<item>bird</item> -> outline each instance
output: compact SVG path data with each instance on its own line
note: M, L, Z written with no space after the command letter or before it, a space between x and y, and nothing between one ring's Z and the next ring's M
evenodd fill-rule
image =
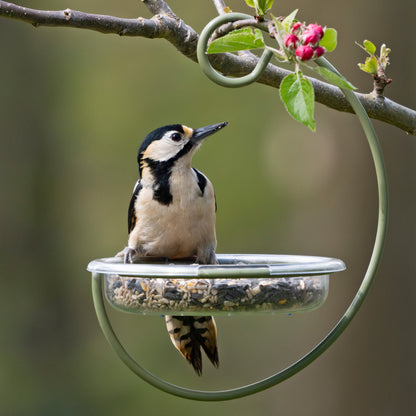
M139 178L134 187L128 210L128 243L122 253L125 263L132 263L141 258L152 257L170 259L191 259L200 264L218 264L215 251L217 243L215 226L217 205L213 186L205 175L191 166L192 158L206 138L224 128L229 123L223 122L196 129L180 124L171 124L155 129L146 136L139 148L137 158L139 170ZM191 364L197 374L202 376L202 360L201 347L215 368L219 366L216 324L212 316L171 316L165 315L167 329L173 344L187 361Z

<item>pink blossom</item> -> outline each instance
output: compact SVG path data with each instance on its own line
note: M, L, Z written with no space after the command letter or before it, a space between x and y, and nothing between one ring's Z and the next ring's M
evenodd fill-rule
M298 37L292 33L291 33L287 35L286 36L284 40L285 46L288 48L293 47L291 48L296 48L298 41Z
M308 60L312 58L314 54L314 50L311 46L307 45L302 45L298 47L295 52L296 56L300 58L303 61Z
M306 44L317 44L322 38L324 34L322 27L319 25L313 24L309 24L309 25L303 34L303 43Z
M325 49L323 47L319 46L317 46L314 50L314 58L317 58L321 56L325 53Z
M319 37L321 40L324 35L324 32L321 25L316 24L309 24L307 28L307 30L311 30L317 32L319 35Z
M291 30L292 34L293 33L299 29L302 25L302 23L301 22L297 22L293 24Z
M305 45L308 44L315 44L319 42L320 38L319 33L316 31L310 30L306 30L303 34L303 42Z

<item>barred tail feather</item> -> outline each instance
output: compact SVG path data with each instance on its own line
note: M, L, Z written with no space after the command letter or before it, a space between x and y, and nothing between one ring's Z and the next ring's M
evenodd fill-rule
M214 318L210 316L205 317L194 317L194 325L195 331L198 335L199 339L198 338L199 342L202 347L208 358L214 366L218 368L219 364L218 352L216 339L217 337L217 331L215 322Z
M190 364L192 365L198 375L202 375L202 367L201 346L209 359L215 367L219 366L218 352L216 342L216 325L213 317L208 316L204 317L176 316L166 316L166 325L173 344Z

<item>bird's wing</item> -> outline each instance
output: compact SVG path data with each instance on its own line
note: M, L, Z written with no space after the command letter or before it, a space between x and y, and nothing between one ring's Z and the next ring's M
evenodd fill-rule
M204 195L205 189L208 183L208 180L206 176L195 168L192 168L195 173L197 178L197 182L201 192L202 196ZM217 203L215 193L214 194L214 200L215 208L215 212L217 212ZM212 184L211 184L207 186L210 186L212 189Z
M135 202L139 193L142 188L141 180L139 179L136 184L134 188L132 196L130 202L128 212L128 231L129 235L130 233L133 229L136 223L136 219L137 219L135 212Z

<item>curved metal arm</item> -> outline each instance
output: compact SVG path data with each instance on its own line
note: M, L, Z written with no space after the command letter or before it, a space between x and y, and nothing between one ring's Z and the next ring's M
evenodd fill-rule
M276 385L292 376L310 364L331 346L351 322L364 300L374 279L378 265L380 261L387 230L388 204L388 194L386 174L383 157L374 129L362 105L354 93L348 90L342 90L358 117L368 140L374 163L378 186L379 203L378 226L373 250L367 270L362 282L353 300L343 316L326 337L314 348L302 358L285 369L269 377L249 385L229 390L215 391L203 391L193 390L174 385L160 379L139 365L124 349L117 338L108 319L104 306L101 275L93 273L93 297L97 315L102 329L108 341L125 364L137 375L152 385L168 393L188 399L204 401L220 401L234 399L250 395L264 390ZM227 14L213 20L217 23L235 20L236 14ZM318 58L317 64L336 72L335 68L324 58ZM211 30L214 26L213 21L209 25ZM236 15L241 17L246 19L246 15Z
M198 61L204 73L213 81L222 86L233 88L245 86L257 81L272 58L273 52L268 49L265 49L254 70L249 74L245 76L237 78L229 78L222 75L215 71L211 65L206 51L209 39L215 30L224 23L247 19L252 19L252 16L240 13L229 13L227 14L221 15L211 21L203 30L198 41L197 54ZM265 30L261 27L262 30Z

